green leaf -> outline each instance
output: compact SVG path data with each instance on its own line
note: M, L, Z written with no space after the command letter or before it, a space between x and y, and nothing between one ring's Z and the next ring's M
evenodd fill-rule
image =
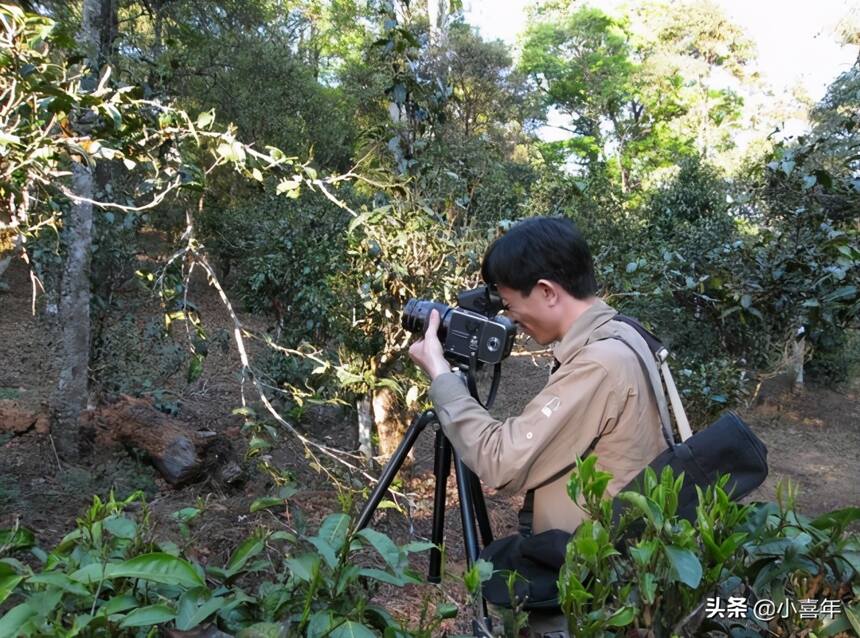
M118 564L114 563L104 564L94 563L78 570L70 575L72 579L85 584L97 582L103 579L126 578L137 578L170 585L189 587L204 586L204 581L192 565L184 560L165 553L156 552L141 555Z
M643 567L647 566L650 562L658 545L658 541L654 540L640 540L636 545L630 548L629 552L638 566Z
M124 595L115 596L99 607L99 609L109 616L115 614L137 607L139 604L135 596L128 594L122 594Z
M401 548L407 553L414 553L426 551L434 549L437 547L434 543L427 541L413 541L408 543Z
M0 577L0 603L2 603L15 589L24 578L24 576L19 576L4 576Z
M860 636L860 604L855 604L853 605L843 605L844 614L848 620L856 634Z
M89 591L79 583L74 581L65 574L60 572L44 572L28 577L27 582L31 584L37 584L46 585L64 590L75 595L85 596L89 596Z
M268 449L272 447L272 445L269 441L262 437L257 435L251 436L248 446L249 450L255 450Z
M250 512L252 513L271 507L280 506L284 506L284 499L276 497L262 497L253 501L250 507Z
M328 515L323 522L317 535L320 538L325 540L335 551L339 551L346 539L349 530L350 520L348 515L341 513L337 513Z
M71 630L67 635L71 637L80 635L87 626L93 621L95 617L89 614L78 614L74 619Z
M295 544L297 540L296 536L292 533L281 530L274 532L270 535L270 541L284 541Z
M336 622L334 614L331 610L322 610L314 613L309 620L306 632L307 638L319 638L327 636Z
M663 514L661 508L654 501L639 493L631 491L626 491L618 494L617 498L630 504L637 508L649 521L654 528L660 528L663 524Z
M122 125L122 117L121 113L114 104L107 103L101 106L106 115L110 118L114 128L118 131Z
M52 614L60 608L64 592L59 589L49 587L43 591L37 592L30 595L26 602L31 607L36 610L40 617L43 618Z
M264 539L256 535L246 539L235 551L228 562L226 569L228 577L234 575L240 571L247 561L258 554L264 549L265 543Z
M137 531L136 523L132 520L123 516L115 516L104 519L104 526L107 531L117 538L130 540L135 538Z
M124 618L120 624L120 628L133 627L139 627L160 624L174 620L175 614L173 610L166 605L161 604L157 604L139 608L132 611Z
M823 622L820 630L816 632L817 638L829 638L838 634L847 632L851 627L848 617L844 615L838 615L831 619L825 619Z
M197 118L196 124L197 128L206 128L214 121L215 117L214 109L204 112L200 113Z
M37 615L37 611L35 610L26 603L21 603L7 612L0 620L0 636L9 637L15 637L20 635L21 628L32 618Z
M304 581L309 582L313 579L313 573L319 569L320 560L319 556L312 554L303 554L301 556L287 560L286 563L293 575Z
M363 568L359 571L359 575L392 585L399 586L404 586L407 582L405 577L398 576L377 568Z
M376 635L364 625L356 622L348 620L337 626L330 634L331 638L376 638Z
M360 531L357 535L368 541L380 555L389 567L396 570L400 567L402 560L402 555L400 550L397 546L388 536L373 529L366 528Z
M674 546L670 545L664 547L667 556L672 567L672 572L675 580L679 581L694 589L698 587L701 581L702 575L702 567L700 561L692 551Z
M200 377L203 371L203 363L204 357L200 354L194 354L190 360L187 375L187 382L192 383Z
M208 589L204 587L190 589L183 593L178 602L178 607L176 617L176 628L181 631L186 631L195 627L228 604L224 597L212 597Z
M323 558L328 566L333 569L337 566L338 562L337 554L333 547L324 539L319 537L313 537L308 539L309 542L314 545L318 552Z
M828 301L835 301L843 299L852 299L857 296L857 287L852 285L850 286L843 286L826 295L824 299Z
M642 597L645 602L652 605L656 599L657 581L656 576L649 572L648 573L640 574L640 588Z
M6 529L0 530L0 546L6 549L7 551L21 549L25 549L35 545L35 537L32 531L25 528L16 528L12 529Z
M623 627L630 624L633 620L635 616L635 609L632 607L624 607L614 612L607 620L608 626L619 627Z
M463 577L464 583L468 591L473 594L478 592L482 583L487 581L492 577L493 569L493 564L483 559L480 559L469 568L465 571Z
M436 607L436 617L442 619L448 619L455 618L458 613L458 606L453 603L439 603Z
M276 193L280 195L280 194L287 193L291 195L293 192L298 194L301 182L296 180L291 180L284 178L279 183L276 188Z
M172 513L171 518L183 523L187 523L198 517L202 510L195 507L186 507Z

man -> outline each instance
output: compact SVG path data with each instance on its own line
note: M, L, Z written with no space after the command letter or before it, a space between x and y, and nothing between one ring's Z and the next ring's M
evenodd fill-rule
M409 355L432 379L430 394L443 430L462 460L485 483L508 494L535 488L533 531L537 533L553 528L573 532L586 514L566 493L569 465L592 449L599 468L614 475L607 492L614 496L665 447L652 387L632 345L650 367L654 357L634 328L612 318L617 312L595 296L597 288L591 255L586 242L570 219L541 217L520 221L488 248L482 264L482 278L499 292L508 316L539 344L546 345L556 342L553 353L557 363L545 387L525 408L522 414L501 421L494 418L473 399L461 379L452 373L437 336L439 313L432 312L424 338L411 345ZM657 375L656 364L648 373Z

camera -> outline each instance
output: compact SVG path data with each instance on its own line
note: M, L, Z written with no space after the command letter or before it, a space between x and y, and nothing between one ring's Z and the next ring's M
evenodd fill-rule
M458 306L453 308L443 303L424 300L412 299L406 304L402 317L402 325L409 332L424 334L432 310L436 309L440 316L438 335L446 358L453 363L468 364L474 359L478 364L496 365L510 354L517 328L512 321L497 314L503 309L500 297L486 285L458 294Z

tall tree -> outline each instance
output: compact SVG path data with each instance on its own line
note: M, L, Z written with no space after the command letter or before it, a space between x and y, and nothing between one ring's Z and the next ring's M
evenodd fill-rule
M753 50L741 32L713 5L703 1L670 6L655 4L643 5L619 18L586 6L570 12L561 9L535 14L537 21L528 28L520 66L543 96L545 109L554 109L568 121L561 126L574 136L565 144L589 172L604 167L617 175L622 191L630 191L657 167L675 164L679 156L707 152L718 143L727 144L727 125L738 116L742 101L733 90L717 87L717 68L740 78Z
M77 198L72 204L64 225L63 234L66 252L60 284L58 307L58 322L61 352L57 385L51 400L51 410L58 453L65 458L74 458L79 450L78 419L88 400L91 333L90 309L91 297L90 271L92 256L93 226L93 207L91 201L97 186L96 170L82 154L72 167L72 187ZM91 91L95 89L98 79L98 69L108 57L116 33L117 11L116 0L84 0L79 40L84 47L86 59L81 88ZM83 134L93 123L93 112L86 111L78 114L74 124Z
M638 92L634 81L637 69L625 24L596 9L585 7L559 20L534 24L528 29L520 66L543 95L545 106L557 109L569 122L562 127L575 136L571 148L581 159L581 163L593 170L598 163L603 164L615 157L622 189L628 191L630 180L629 146L647 137L651 131L651 112L645 95Z
M639 41L640 56L651 61L650 67L672 68L685 81L680 93L680 99L685 106L685 113L675 124L693 137L698 154L707 159L733 144L730 126L725 126L739 117L742 101L737 91L726 85L726 76L732 77L737 85L747 80L749 64L755 56L755 46L741 28L730 20L719 6L710 0L694 0L690 2L668 4L660 2L643 4L636 9L634 16L639 28L649 35Z

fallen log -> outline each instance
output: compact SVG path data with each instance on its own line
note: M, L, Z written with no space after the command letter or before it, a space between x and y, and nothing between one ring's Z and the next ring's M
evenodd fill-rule
M175 486L186 484L205 476L214 478L223 483L235 483L241 480L242 472L237 456L228 440L214 432L206 430L193 430L186 424L155 409L151 403L144 399L122 396L117 402L99 407L84 413L81 418L82 435L86 437L98 448L119 444L144 452L168 483Z
M44 410L34 411L26 408L14 400L0 400L0 432L5 432L20 435L32 430L40 434L46 434L49 430L49 423L47 414Z

